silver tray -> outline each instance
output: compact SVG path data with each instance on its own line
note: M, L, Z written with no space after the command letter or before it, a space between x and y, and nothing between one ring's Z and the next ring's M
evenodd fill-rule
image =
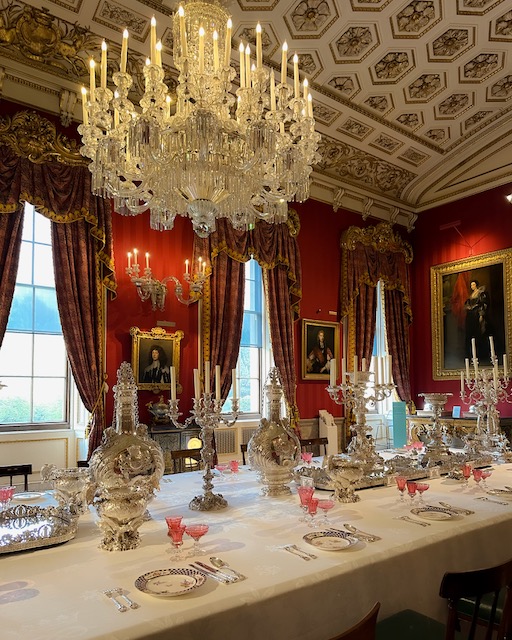
M0 513L0 554L30 550L65 543L76 536L78 525L78 519L61 507L41 507L22 504L10 508Z

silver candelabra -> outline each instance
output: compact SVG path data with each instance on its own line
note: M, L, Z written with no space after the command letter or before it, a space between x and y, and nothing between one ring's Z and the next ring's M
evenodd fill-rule
M190 509L200 511L218 510L227 507L228 502L222 495L213 493L213 473L215 449L213 445L214 431L221 423L228 427L233 427L239 417L239 401L237 397L232 400L232 410L230 414L222 414L223 401L213 398L213 394L207 390L193 399L192 415L180 424L179 400L172 397L169 401L169 418L176 427L182 429L188 427L193 421L201 428L200 437L202 441L201 457L204 469L203 480L203 494L193 498L189 505Z
M378 470L383 470L384 460L376 452L374 439L368 436L371 430L366 423L366 414L368 404L374 406L376 402L381 401L390 396L395 386L392 382L372 382L373 372L369 371L358 371L342 373L342 379L340 384L333 384L332 376L330 385L326 388L331 398L336 404L345 406L346 411L353 411L356 422L351 426L354 436L349 444L348 451L350 458L361 466L366 476Z
M466 436L465 450L472 454L492 453L500 455L507 449L508 442L505 436L500 432L500 415L497 407L497 403L511 403L512 401L507 390L510 380L507 367L506 358L504 358L503 377L499 376L498 360L492 349L491 356L492 368L480 368L475 352L472 359L473 375L470 375L469 360L466 360L466 371L461 371L461 387L460 396L463 403L476 406L477 422L474 433Z

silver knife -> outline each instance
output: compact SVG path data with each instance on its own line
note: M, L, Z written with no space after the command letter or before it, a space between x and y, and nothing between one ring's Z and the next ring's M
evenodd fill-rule
M298 550L292 545L288 545L281 547L285 550L302 559L306 561L310 561L311 559L310 557L305 555Z
M207 570L192 563L189 563L189 566L193 568L193 569L206 576L214 579L222 584L229 584L229 582L223 579L222 578L222 577L215 574Z
M202 569L220 577L226 582L233 583L231 582L235 582L239 579L234 576L223 572L216 568L196 560L195 564L202 568Z

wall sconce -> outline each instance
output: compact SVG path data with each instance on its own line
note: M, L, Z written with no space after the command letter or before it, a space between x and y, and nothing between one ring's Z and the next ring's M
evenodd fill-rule
M143 275L140 274L140 266L138 263L138 250L134 248L133 253L128 252L128 265L125 271L135 286L142 301L151 300L153 310L164 310L167 291L167 282L172 281L175 286L175 295L179 302L187 306L198 301L203 296L203 286L206 279L206 264L200 257L198 261L199 266L197 272L190 274L189 261L185 260L185 272L183 275L184 279L189 285L189 296L187 299L183 294L183 285L177 277L173 276L167 276L160 281L153 277L149 262L150 253L145 252L145 266Z

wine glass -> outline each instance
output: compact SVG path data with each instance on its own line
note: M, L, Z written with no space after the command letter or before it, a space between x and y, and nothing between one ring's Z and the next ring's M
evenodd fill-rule
M308 486L299 486L297 490L300 500L301 508L304 514L298 521L305 522L307 519L306 515L308 511L308 504L312 497L314 492L314 487Z
M397 485L397 487L400 492L400 502L404 503L404 495L406 488L407 478L404 476L395 476L395 480Z
M477 484L477 486L480 486L480 483L482 479L482 469L478 469L476 468L472 470L473 476L473 478Z
M208 532L209 528L209 524L191 524L186 526L185 531L186 534L193 538L194 542L191 552L192 552L192 555L197 555L203 552L203 550L199 543L200 538Z
M423 495L424 492L428 490L430 486L428 483L419 482L417 483L416 484L416 488L418 492L419 496L419 500L420 504L424 504Z
M413 505L416 494L417 488L417 483L416 481L408 480L406 483L407 487L407 491L409 496L411 500L411 505L412 503Z
M471 476L472 468L470 464L466 463L464 464L463 464L461 468L464 479L464 488L467 488L469 485L469 479Z
M171 560L181 560L183 556L182 553L181 548L183 544L183 535L186 529L186 525L180 525L174 528L168 527L168 535L171 539L172 543L171 556Z
M326 526L330 526L331 523L327 515L329 510L333 508L335 504L334 500L330 496L329 498L319 499L318 504L318 508L322 509L323 515L319 522L319 525Z
M226 471L229 467L227 463L220 463L215 465L215 469L220 472L220 476L222 480L223 479L225 478L225 473Z
M172 529L177 528L182 525L181 524L183 517L184 516L174 516L170 517L165 517L166 522L169 529Z
M307 466L310 466L312 464L313 454L312 452L307 452L305 451L301 453L301 459L305 462Z
M233 474L237 474L239 471L239 461L237 460L231 460L229 464L230 469Z
M492 474L492 469L484 469L483 468L481 478L482 476L482 488L487 491L487 478L489 478Z
M8 508L10 504L16 488L15 486L8 485L6 486L0 486L0 511L4 511Z
M315 518L317 511L319 503L319 498L311 497L307 505L307 510L306 520L309 527L314 527L316 523Z

